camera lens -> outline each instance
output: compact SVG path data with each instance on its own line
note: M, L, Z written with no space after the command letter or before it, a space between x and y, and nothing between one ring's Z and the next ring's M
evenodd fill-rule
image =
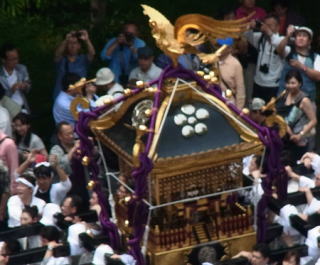
M269 66L266 64L264 64L259 67L260 72L267 74L269 73Z

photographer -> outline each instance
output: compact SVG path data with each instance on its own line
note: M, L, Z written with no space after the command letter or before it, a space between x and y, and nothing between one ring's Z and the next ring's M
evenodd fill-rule
M258 51L258 56L256 72L254 78L253 98L256 97L260 98L267 102L273 97L277 95L279 84L279 80L282 70L284 64L284 60L278 55L276 51L276 47L277 47L275 43L279 43L283 37L280 36L278 32L279 30L279 21L277 17L273 15L269 15L265 17L262 23L259 21L253 21L251 27L259 30L258 32L253 32L252 30L246 33L246 36L250 44L252 44Z
M115 81L122 84L122 85L126 85L128 80L128 76L130 72L133 68L137 66L137 49L145 46L145 42L137 37L138 35L138 29L136 25L132 23L126 23L123 27L119 35L109 40L101 52L101 60L108 62L108 66L115 75Z
M285 38L280 42L277 48L277 52L286 59L285 65L283 69L280 81L280 91L285 89L285 77L287 73L292 69L298 70L301 75L303 80L301 90L308 95L309 98L314 101L316 98L316 81L320 81L320 56L312 51L311 46L313 35L313 31L306 27L299 27L290 25L287 30L287 34ZM293 45L290 45L291 38L294 38L294 42Z
M145 47L139 48L137 52L138 58L138 67L134 68L130 73L129 78L129 83L134 86L135 86L136 81L140 80L144 82L148 82L154 80L160 76L162 70L153 63L154 61L154 54L152 49L146 46Z
M56 69L57 73L55 86L53 95L55 99L59 93L62 89L62 79L65 74L69 73L73 73L77 74L81 77L86 77L88 71L89 63L93 61L95 54L95 50L92 43L86 30L81 30L77 31L72 31L67 34L65 38L60 44L56 50L55 53L54 61L56 65ZM81 54L82 43L84 43L87 49L87 54Z

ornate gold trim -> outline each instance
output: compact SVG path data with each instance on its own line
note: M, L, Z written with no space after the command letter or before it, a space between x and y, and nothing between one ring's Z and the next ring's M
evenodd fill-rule
M158 175L163 174L168 175L168 168L170 168L170 175L183 174L189 172L191 167L194 171L199 170L210 165L214 166L231 162L251 154L261 154L263 150L264 146L261 142L253 142L251 143L243 143L236 145L226 147L219 149L211 150L203 152L188 154L181 156L173 157L159 158L155 161L155 165L152 174Z
M89 109L90 105L90 102L84 97L76 96L72 101L70 105L70 109L71 113L75 120L78 120L79 116L78 110L77 109L79 105L83 108L85 109Z
M89 123L90 128L93 130L104 130L108 129L112 127L124 116L127 111L131 106L133 104L137 101L144 98L148 98L152 96L153 94L154 93L147 91L149 90L145 90L137 94L127 98L116 112L113 112L107 115L103 114L102 114L98 120L94 120Z
M89 125L92 131L106 144L111 146L114 151L123 157L126 157L126 160L133 164L132 158L133 160L132 154L128 154L115 143L101 131L106 130L114 126L125 114L132 105L139 100L150 97L154 94L147 90L145 90L138 94L128 98L121 106L117 112L110 113L109 115L103 116L103 113L101 119L95 121L91 121ZM199 94L192 90L187 84L183 84L177 91L172 104L176 104L178 102L190 100L201 102L211 105L208 99L212 101L224 111L244 124L245 124L250 128L242 119L237 116L229 109L227 105L215 97L211 95L201 92ZM232 127L236 129L242 139L248 143L254 143L254 151L258 152L262 150L260 141L257 134L247 128L243 127L222 112ZM166 109L166 107L169 101L169 96L166 96L161 105L158 111L158 115L155 128L155 139L156 139L158 131ZM157 156L156 149L156 141L153 141L149 154L149 156L155 161ZM243 155L248 155L252 150L252 146L248 145L248 151L243 151ZM233 156L235 149L231 150L227 148ZM170 157L170 161L175 158ZM201 153L197 154L201 157ZM224 156L228 156L227 152ZM178 159L182 157L174 157ZM185 156L191 155L189 153ZM217 111L221 112L218 108ZM221 149L225 151L225 148Z
M209 245L215 243L222 243L234 240L241 239L250 238L254 237L254 242L255 244L255 240L256 232L250 232L242 235L234 236L233 236L229 238L226 238L215 241L213 241L202 243L195 245L184 247L176 249L159 252L153 253L151 250L151 253L155 256L159 256L172 253L185 251L187 250L191 250L198 246L205 245ZM234 253L230 253L231 255Z
M211 100L215 103L230 115L234 117L244 124L244 123L250 128L246 123L232 112L222 101L211 95L204 93L199 94L194 91L188 86L184 92L178 91L173 100L172 105L183 100L194 100L200 102L207 103L208 105L212 105L207 99ZM226 118L229 122L232 127L234 127L239 134L241 138L246 142L260 142L259 138L257 134L244 127L242 127L237 123L223 113L222 113ZM168 103L170 98L168 95L163 101L163 102L159 109L157 118L156 122L155 131L158 134L160 126L162 120ZM154 158L156 153L156 147L157 141L153 141L150 149L149 156L150 158ZM218 109L217 107L217 111L222 112ZM157 134L156 137L159 137Z

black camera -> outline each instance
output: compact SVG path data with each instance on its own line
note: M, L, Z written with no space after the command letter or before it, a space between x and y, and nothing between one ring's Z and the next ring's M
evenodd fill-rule
M55 218L55 223L61 230L65 230L68 229L69 226L73 224L72 222L68 221L67 222L64 218L66 217L61 213L57 213L52 216Z
M129 32L125 32L124 34L126 41L128 44L132 44L132 43L134 39L134 35L133 34Z
M77 39L81 39L82 35L82 32L78 31L74 33L73 36L77 38Z
M77 215L81 220L82 221L89 223L93 223L98 221L98 217L97 212L93 210L89 210L89 211L81 213ZM56 213L55 215L54 213L55 223L60 229L65 230L71 225L73 224L73 222L65 220L65 216L61 213Z
M258 31L260 31L261 27L263 23L259 20L254 21L256 22L255 28L254 29Z
M82 245L86 250L91 251L95 250L97 246L98 246L101 244L109 244L110 242L109 238L105 235L97 235L93 237L90 236L85 232L79 234L79 240L80 240Z
M259 70L261 72L265 74L268 74L269 72L269 66L266 64L262 64L264 65L260 65Z

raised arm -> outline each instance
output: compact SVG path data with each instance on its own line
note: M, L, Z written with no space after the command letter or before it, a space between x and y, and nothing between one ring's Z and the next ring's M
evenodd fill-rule
M246 95L245 87L244 82L243 73L243 69L240 63L236 65L235 77L236 91L236 106L240 109L242 109L244 107Z
M307 203L309 205L310 205L312 201L314 198L314 197L311 190L309 190L311 189L307 187L303 187L299 189L299 191L304 192L306 197Z
M286 35L277 46L276 50L280 57L284 58L288 55L287 54L286 48L290 39L294 32L295 31L294 26L290 25L287 29L287 33Z
M95 49L89 37L89 35L87 31L88 30L80 30L81 35L80 39L82 39L85 43L87 47L88 55L87 53L88 59L89 61L93 61L95 54L96 54Z
M51 165L56 172L59 178L60 182L65 182L68 178L68 176L63 169L59 166L58 159L56 155L50 155L49 157L49 161Z
M63 56L66 49L68 39L72 37L75 33L75 31L72 31L68 33L63 41L60 43L55 52L54 61L56 62L60 61Z

